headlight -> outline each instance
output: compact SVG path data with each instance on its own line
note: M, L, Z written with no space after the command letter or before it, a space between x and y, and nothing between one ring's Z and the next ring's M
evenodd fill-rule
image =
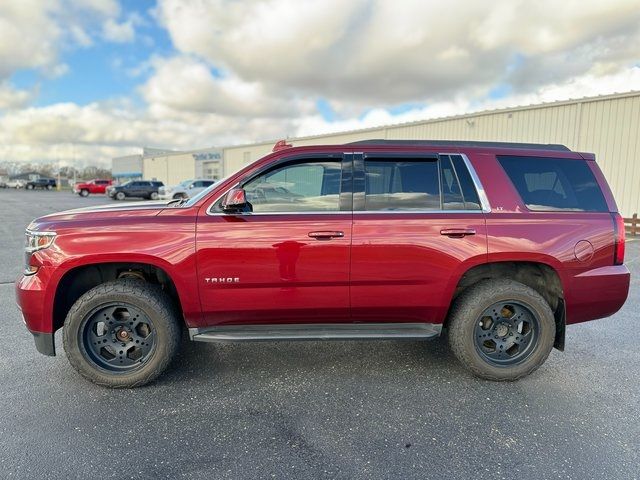
M57 233L48 231L39 232L28 230L26 230L25 253L25 266L24 275L31 275L37 272L38 268L39 267L31 265L31 257L33 253L50 247L53 243Z

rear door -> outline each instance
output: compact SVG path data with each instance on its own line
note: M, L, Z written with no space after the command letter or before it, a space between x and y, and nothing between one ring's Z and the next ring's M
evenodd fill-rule
M354 216L351 267L351 300L353 321L442 323L458 278L466 269L486 261L487 253L487 240L483 204L469 169L469 163L462 154L420 154L366 153L354 157Z

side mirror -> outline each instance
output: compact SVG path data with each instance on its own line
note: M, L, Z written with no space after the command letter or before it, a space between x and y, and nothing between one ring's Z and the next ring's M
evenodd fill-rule
M223 212L228 213L237 213L241 212L245 210L248 204L247 203L245 190L241 188L232 188L227 194L224 199L222 204L222 208Z
M193 184L190 184L188 188L191 189L195 188L195 183L191 183Z

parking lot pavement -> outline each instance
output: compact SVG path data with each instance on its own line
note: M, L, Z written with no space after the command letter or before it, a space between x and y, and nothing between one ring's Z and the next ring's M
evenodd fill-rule
M68 191L33 191L9 189L0 189L0 283L13 281L22 269L23 258L21 251L24 245L24 231L27 226L34 218L58 211L114 202L104 195L93 195L83 198Z
M63 355L48 359L38 354L14 304L12 284L0 284L0 469L4 478L381 478L632 479L640 477L640 350L638 346L640 242L630 242L627 251L628 264L634 275L629 299L623 310L611 318L569 327L566 353L554 351L545 365L530 376L515 383L493 383L475 379L458 365L443 342L305 342L214 344L185 344L183 353L158 382L136 390L110 391L85 382L71 369ZM20 237L26 221L42 213L83 203L70 196L29 197L22 191L23 202L0 203L4 232ZM3 240L1 258L15 271L21 241ZM58 334L57 351L63 353Z

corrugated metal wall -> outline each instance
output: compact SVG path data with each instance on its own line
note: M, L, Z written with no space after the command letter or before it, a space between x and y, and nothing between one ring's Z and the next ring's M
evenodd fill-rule
M401 139L474 140L548 143L561 143L576 151L593 152L612 189L622 213L627 216L640 211L640 164L635 159L640 153L640 92L627 93L478 113L466 115L343 133L291 139L294 145L336 144L372 138ZM225 173L230 173L270 152L275 141L256 144L224 148Z

